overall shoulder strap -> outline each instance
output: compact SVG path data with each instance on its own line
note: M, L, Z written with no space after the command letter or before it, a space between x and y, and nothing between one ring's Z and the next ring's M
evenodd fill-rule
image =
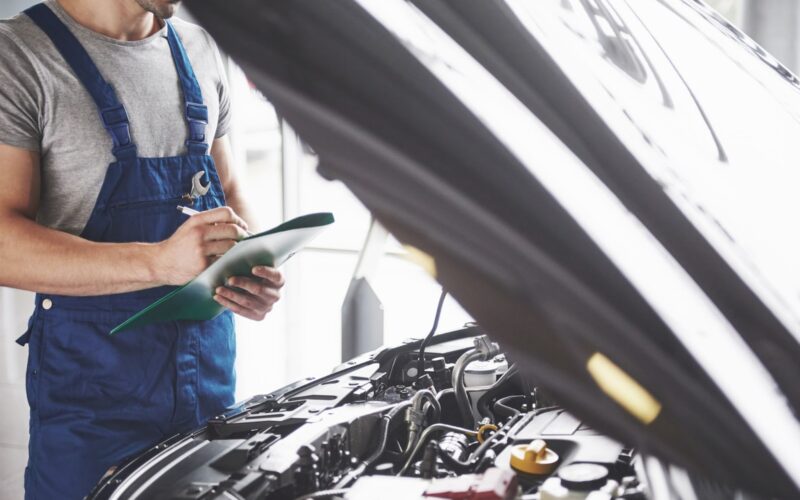
M47 5L40 3L23 12L33 20L35 24L47 34L93 99L97 106L103 123L110 134L113 142L112 152L118 161L137 157L136 145L131 140L129 120L125 109L118 99L113 88L104 79L96 66L84 48L72 33Z
M206 129L208 122L208 110L204 102L201 89L182 43L172 23L167 19L168 41L183 93L185 115L189 129L189 137L186 143L189 155L206 155L209 147L206 141Z

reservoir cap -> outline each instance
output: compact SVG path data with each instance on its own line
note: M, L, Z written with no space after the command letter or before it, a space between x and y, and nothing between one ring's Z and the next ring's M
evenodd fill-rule
M535 475L548 475L554 471L558 463L559 457L557 453L548 448L544 440L538 439L527 445L518 445L513 447L511 452L510 463L511 467L519 472Z
M607 481L609 472L607 468L599 464L587 463L575 463L562 467L557 474L561 481L562 486L570 490L577 491L592 491L603 487Z

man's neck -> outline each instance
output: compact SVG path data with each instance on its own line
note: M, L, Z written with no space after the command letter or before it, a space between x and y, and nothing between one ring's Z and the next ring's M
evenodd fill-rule
M86 28L111 38L123 41L132 41L144 39L158 31L161 27L160 22L152 12L145 11L135 0L56 0L60 5L73 19Z

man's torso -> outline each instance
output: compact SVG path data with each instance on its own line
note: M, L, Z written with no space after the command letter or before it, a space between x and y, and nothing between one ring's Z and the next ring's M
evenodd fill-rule
M42 184L38 221L45 226L75 234L82 231L92 211L109 163L114 162L111 140L100 119L94 102L48 37L27 16L21 15L9 20L0 21L0 143L40 151ZM141 157L165 157L185 154L185 142L189 132L184 118L182 93L167 41L165 28L143 40L131 42L117 41L91 31L75 23L54 1L48 4L79 40L108 82L112 85L130 117L132 138ZM229 102L218 52L207 34L201 28L179 20L172 21L187 51L209 110L209 122L206 132L207 142L226 133Z

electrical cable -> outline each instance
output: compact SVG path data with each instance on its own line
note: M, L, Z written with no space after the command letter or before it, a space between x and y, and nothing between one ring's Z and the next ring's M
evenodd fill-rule
M418 371L418 377L421 377L424 373L424 358L425 350L437 330L444 301L447 295L447 291L443 287L439 298L434 318L433 326L428 334L421 343L419 348Z

